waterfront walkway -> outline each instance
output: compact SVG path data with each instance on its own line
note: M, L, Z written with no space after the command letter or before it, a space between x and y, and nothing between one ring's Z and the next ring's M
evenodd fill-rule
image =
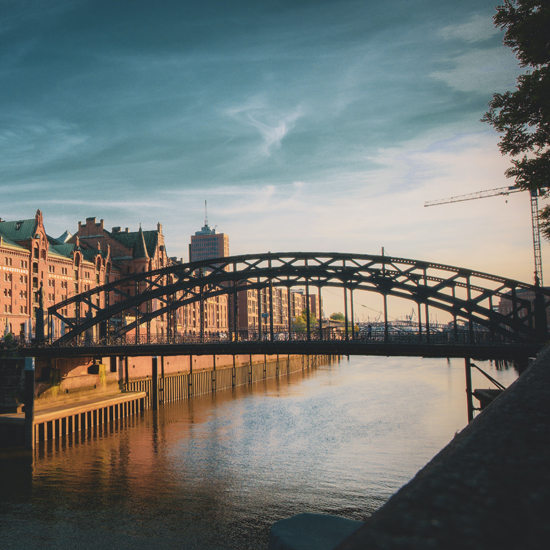
M35 442L58 438L76 431L84 431L113 420L125 417L144 409L144 401L147 396L146 392L125 392L60 405L36 410L34 414L33 431ZM22 432L18 439L22 439L25 427L25 412L0 414L0 427L12 428Z

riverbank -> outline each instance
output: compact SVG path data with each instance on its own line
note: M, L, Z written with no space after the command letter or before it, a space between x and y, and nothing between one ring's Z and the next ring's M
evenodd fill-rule
M101 363L94 365L96 372L87 374L97 376L98 381L92 390L69 393L68 388L64 393L61 378L49 389L42 392L42 397L35 400L35 412L31 427L21 409L0 414L0 447L22 446L31 441L33 446L41 442L92 429L101 424L138 413L149 407L156 409L158 405L252 383L271 378L289 375L294 372L315 367L324 362L330 363L337 358L330 356L316 356L261 357L249 356L248 363L237 365L237 358L233 355L232 362L222 360L220 366L214 355L211 368L203 366L200 370L194 370L193 358L187 358L189 366L187 372L166 373L163 360L159 371L157 358L152 359L154 369L151 376L123 381L118 387L107 381L107 366ZM14 358L9 366L4 361L4 379L21 381L22 362ZM30 428L32 435L25 434Z

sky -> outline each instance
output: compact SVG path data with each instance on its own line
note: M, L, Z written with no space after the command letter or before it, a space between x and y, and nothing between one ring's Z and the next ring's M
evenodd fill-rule
M230 236L230 254L293 251L345 252L388 255L456 265L531 282L534 268L529 196L525 193L427 208L423 202L514 184L503 175L511 160L498 151L498 134L481 120L493 93L513 89L521 69L491 20L498 0L377 0L209 1L0 0L0 217L6 220L31 218L40 207L48 234L57 237L67 230L73 233L88 216L105 220L105 226L153 229L161 222L169 255L188 259L189 237L205 223L204 200L208 202L208 223ZM544 268L549 245L542 246Z

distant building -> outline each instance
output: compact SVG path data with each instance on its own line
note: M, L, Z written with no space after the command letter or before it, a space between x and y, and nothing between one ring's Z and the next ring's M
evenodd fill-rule
M204 226L192 236L189 246L189 262L220 258L229 256L229 236L223 233L218 233L208 225L208 221L206 218ZM203 332L207 334L224 333L229 331L229 305L231 301L226 294L210 298L204 302L203 319ZM200 334L201 330L200 322L201 316L199 303L192 303L184 308L181 322L183 331L189 333Z
M267 287L260 290L251 290L243 291L238 293L238 308L239 330L254 333L258 331L261 323L262 333L269 333L271 326L270 291ZM288 289L281 287L273 287L271 291L272 295L273 313L273 328L275 332L288 331L289 324L288 305Z
M200 231L195 232L195 235L191 236L191 242L189 245L189 261L192 262L203 260L207 260L229 256L229 236L223 233L217 233L215 229L211 229L205 219L205 224Z
M322 318L322 312L323 306L322 301L317 294L310 294L309 296L310 306L310 310L311 314L315 316L316 320Z
M292 291L284 287L272 287L270 300L270 288L258 290L248 290L239 293L239 306L238 310L239 320L239 330L251 333L258 331L261 322L262 333L269 333L271 329L271 316L270 301L273 306L273 332L288 332L297 318L301 316L307 305L306 295L303 290ZM310 294L310 311L318 320L322 305L317 294Z

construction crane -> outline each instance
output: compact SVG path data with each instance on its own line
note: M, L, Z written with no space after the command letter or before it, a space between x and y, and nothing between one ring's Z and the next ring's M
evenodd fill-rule
M542 263L541 252L541 242L539 222L539 217L538 200L539 194L543 194L547 191L544 189L530 190L533 244L535 268L534 274L535 284L543 285ZM431 201L424 202L425 207L485 198L502 195L507 195L524 191L524 190L516 186L510 186L477 192Z

